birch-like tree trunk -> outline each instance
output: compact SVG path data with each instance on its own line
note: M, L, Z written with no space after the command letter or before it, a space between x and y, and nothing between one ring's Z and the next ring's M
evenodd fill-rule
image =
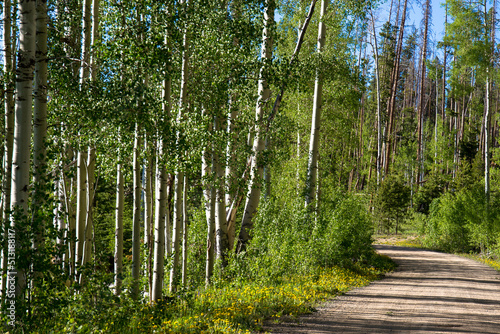
M13 63L11 33L11 0L4 0L3 36L4 52L4 78L6 78L5 95L4 99L5 107L5 126L4 153L2 171L3 175L2 180L2 199L0 208L1 212L0 215L4 233L4 242L3 247L1 269L2 267L1 288L0 293L2 297L1 303L3 304L7 283L6 277L7 265L7 255L5 251L7 248L7 233L10 219L9 212L11 203L12 161L12 157L14 133L14 96Z
M182 233L183 213L183 188L184 172L180 171L177 171L175 176L174 195L174 208L173 221L172 244L172 254L173 258L172 265L170 272L169 291L173 292L177 291L177 288L180 282L179 272L180 247Z
M250 179L248 187L247 196L241 227L238 239L237 251L245 251L246 245L250 238L249 232L253 225L252 221L259 204L261 192L261 186L263 173L262 154L264 147L264 141L265 135L262 131L265 129L264 118L265 111L269 103L270 95L270 91L267 79L267 69L270 65L272 57L273 40L272 37L272 26L274 23L275 0L265 0L264 25L262 38L261 57L263 64L260 70L258 85L255 124L255 133L253 137L252 154L252 159L250 168Z
M307 207L316 197L316 184L318 169L319 141L321 120L322 96L323 84L322 71L318 68L316 71L316 76L314 93L312 117L310 141L309 147L308 162L306 184L306 198L305 202ZM321 55L323 51L325 43L325 38L326 30L324 20L329 0L322 0L320 15L320 20L318 28L317 54Z
M39 249L43 245L44 219L42 215L43 206L46 196L46 191L45 186L46 182L46 147L47 125L47 25L48 21L47 12L47 0L38 0L36 8L36 49L35 56L36 60L35 69L34 101L33 138L33 160L34 190L32 202L32 227L35 233L34 246L34 250L37 254ZM38 276L38 268L34 267L34 275Z
M80 150L77 155L77 194L76 217L76 235L77 239L76 244L76 248L75 261L77 266L82 263L83 255L83 247L85 236L85 229L87 214L87 165L86 161L87 157L87 152L83 144L80 144Z
M214 145L214 167L216 179L215 180L216 185L215 190L215 242L216 260L219 260L223 268L227 265L227 253L229 250L229 245L227 229L225 198L225 188L224 177L225 172L221 162L222 153L220 148ZM215 122L215 128L216 132L222 130L222 122L219 116L217 116Z
M183 288L187 287L186 286L187 280L187 265L188 243L188 229L187 206L187 199L188 181L185 175L183 182L183 226L182 233L183 231L182 242L182 268L181 283Z
M173 261L170 273L169 292L175 292L180 282L179 272L180 242L183 219L183 191L184 173L181 167L178 167L175 173L174 198L174 206L172 242ZM180 124L183 118L184 110L186 107L188 72L188 57L189 41L187 27L185 27L183 38L183 45L181 77L180 91L179 112L177 118L177 123ZM178 141L181 133L177 133L177 139Z
M14 138L13 147L11 196L11 210L13 214L11 217L11 228L17 230L18 224L23 224L19 214L24 215L28 215L28 203L30 187L30 163L32 122L32 97L35 60L36 16L36 5L35 1L20 1L18 6L19 10L19 46L16 76L16 90L17 94L15 104ZM15 285L16 297L20 297L26 285L25 272L23 268L19 268L16 263L15 271ZM15 236L16 248L19 251L20 239L26 236L19 234ZM8 280L7 285L7 289L11 290L12 281Z
M154 219L154 237L151 238L154 240L154 252L153 273L150 300L156 302L162 298L162 290L164 278L164 262L166 245L166 241L169 225L167 221L170 215L167 203L168 198L167 187L168 176L164 164L164 149L166 144L162 135L158 135L158 151L156 155L155 202L156 200ZM169 75L163 82L163 98L162 109L165 120L169 121L171 116L171 79ZM169 40L167 35L166 40L166 46L170 48Z
M152 265L153 247L152 239L153 221L154 214L153 209L153 199L154 195L153 192L155 188L153 187L154 181L153 182L154 177L152 172L153 162L153 156L149 147L149 142L146 136L144 145L144 149L147 155L143 169L144 173L143 182L144 194L144 222L143 241L145 252L145 262L146 260L145 273L149 284L145 287L151 296Z
M78 154L77 171L78 184L77 201L77 217L76 228L77 238L76 261L77 265L83 264L85 234L87 220L88 208L88 190L89 192L87 173L87 160L88 151L84 143L81 142ZM80 67L81 75L80 81L81 89L84 89L84 84L89 80L90 72L90 57L91 35L91 0L85 0L83 3L83 33L82 56L82 63Z
M139 292L140 259L141 218L141 175L140 152L139 151L142 147L142 141L139 122L135 124L135 134L133 154L133 211L132 234L132 280L131 295L133 299L137 299Z
M96 156L96 152L94 147L89 147L88 155L87 176L88 183L87 196L87 211L85 231L84 249L83 253L82 264L83 265L89 262L91 258L92 254L93 244L93 206L95 194L95 172Z
M159 139L158 146L158 151L156 161L156 171L155 194L156 206L155 204L154 245L154 253L153 272L151 294L151 301L156 302L162 298L162 291L164 275L165 242L165 218L168 214L167 197L167 174L162 160L164 155L164 141Z
M380 84L379 58L378 50L377 35L375 25L375 21L372 10L371 12L370 10L372 27L374 46L373 44L373 49L375 61L375 70L376 88L377 110L377 157L376 161L377 179L377 186L380 182L381 176L381 168L382 146L382 132L381 107Z
M214 166L212 149L212 145L207 145L202 154L202 180L204 183L203 192L205 203L205 208L207 227L207 240L205 274L205 282L206 286L210 285L212 274L213 276L214 262L215 234L215 188L213 185Z
M122 170L122 163L120 160L117 165L116 199L115 216L115 242L114 265L114 275L115 295L120 295L121 291L122 280L123 266L123 222L124 200L124 178Z

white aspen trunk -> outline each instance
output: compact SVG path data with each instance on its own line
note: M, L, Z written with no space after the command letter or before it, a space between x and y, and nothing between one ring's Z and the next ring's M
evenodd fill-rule
M82 84L89 79L90 75L90 66L91 52L90 50L92 38L92 26L91 28L92 20L92 12L91 10L92 0L84 0L83 9L83 33L82 56L82 63L80 68L81 72L81 82Z
M76 244L75 240L76 236L76 196L74 196L76 192L75 187L75 178L69 179L64 172L64 165L61 171L61 173L64 201L64 206L68 221L68 227L67 234L69 238L68 241L67 261L69 277L73 277L75 274ZM74 151L65 143L65 152L63 153L68 160L73 161L74 157Z
M124 200L124 177L122 171L122 165L120 161L117 165L116 199L115 216L115 242L114 265L114 275L115 295L120 295L121 291L122 280L123 264L123 222Z
M183 181L183 205L182 203L183 211L183 226L182 233L183 231L182 242L182 272L181 283L183 288L187 287L186 286L187 280L187 264L188 244L187 240L188 236L188 229L187 206L187 177L185 176Z
M82 264L88 263L92 257L92 252L94 243L93 232L94 227L93 218L93 209L95 194L95 175L96 153L95 146L89 146L88 150L87 183L87 212L85 232L84 255L83 254ZM91 19L90 4L86 4L85 11L85 22L84 26L85 38L90 40L84 42L84 59L88 59L89 63L85 65L92 71L89 73L85 72L83 74L88 76L82 78L83 81L89 78L94 81L97 77L96 56L94 52L91 55L90 44L96 44L98 38L99 24L99 0L91 0L93 14Z
M221 151L219 147L214 147L214 167L216 175L216 181L215 216L215 232L216 260L220 261L223 268L227 265L227 253L229 249L226 215L224 179L224 170L220 161L221 157L220 151ZM221 130L222 123L220 117L216 117L215 126L216 124L216 131Z
M34 102L33 137L33 156L34 192L32 201L33 215L33 228L35 233L34 248L36 252L43 243L43 219L40 211L46 197L46 192L45 188L46 180L46 150L47 122L47 24L48 20L47 13L47 5L46 0L38 0L36 10L36 49L35 56L36 60L35 69ZM37 268L34 268L36 277Z
M382 131L381 108L380 85L379 59L378 52L377 33L376 35L375 21L372 10L371 13L371 19L373 35L374 42L373 49L375 60L376 87L377 109L377 159L376 163L377 177L377 185L381 184L380 183L381 177L381 173L382 141Z
M77 156L77 194L76 217L76 235L77 239L76 243L75 262L77 266L82 263L83 253L83 247L85 236L85 229L87 214L87 165L86 160L87 156L87 152L81 148Z
M323 86L322 73L320 69L317 69L316 76L313 103L313 107L310 139L308 159L308 164L306 184L306 199L305 203L307 207L316 197L316 185L318 164L319 144L320 127L321 123L322 93ZM323 21L329 1L327 0L322 0L321 6L320 19L318 30L318 37L317 50L318 54L322 54L325 42L325 35L326 31L324 22Z
M16 90L17 94L15 108L14 134L12 168L11 199L11 209L13 213L11 217L11 228L16 229L17 225L22 223L17 213L28 215L28 207L30 175L30 156L32 125L32 93L35 59L35 45L36 25L35 14L36 12L35 1L21 1L18 6L20 16L18 61L16 75ZM11 285L13 282L9 280L7 283L7 290L15 290L16 297L20 297L26 285L25 270L15 265L15 289ZM20 240L24 235L15 235L16 246L16 250L19 250Z
M4 77L9 78L6 83L4 104L5 102L5 130L4 153L2 171L3 175L2 180L2 199L0 208L1 212L0 215L4 231L4 239L1 264L2 272L0 293L2 297L1 302L3 304L7 283L6 277L7 269L7 261L8 257L5 251L8 249L7 244L8 235L7 234L10 219L9 212L11 203L12 161L12 157L14 133L14 80L12 80L13 72L13 65L11 34L11 0L4 0L4 7L3 39L4 47Z
M183 202L183 198L182 193L183 186L184 172L180 171L177 171L175 176L174 195L174 209L173 224L172 243L172 254L173 258L172 265L170 272L169 291L173 292L177 291L177 288L179 284L179 275L180 243L183 218L182 216L183 210L182 206Z
M235 180L234 178L232 166L235 160L234 151L234 147L233 149L235 139L234 130L234 124L238 114L238 109L233 105L235 96L233 96L230 103L231 111L227 123L228 142L226 148L226 164L224 176L226 189L228 190L225 194L225 202L227 210L233 211L235 212L226 212L226 215L231 218L227 222L228 248L233 249L235 237L235 226L236 212L237 208L230 209L233 198L231 196L231 191L234 187Z
M174 180L175 176L171 174L167 174L167 199L166 208L167 212L165 216L165 220L164 224L165 228L165 257L170 258L172 251L172 234L173 230L172 221L173 207L171 199L174 185Z
M77 218L76 226L77 232L77 238L76 261L77 265L83 264L84 252L84 246L86 235L86 228L88 213L88 206L89 190L87 174L87 158L88 150L83 151L83 142L80 145L80 151L78 154L78 169ZM83 32L82 55L82 62L80 67L81 75L80 79L81 89L85 89L83 87L84 83L88 81L90 74L90 57L91 35L91 0L85 0L83 4ZM81 277L77 277L78 281Z
M64 182L64 178L60 178L56 184L56 190L58 199L58 203L55 209L56 223L57 223L56 227L58 231L62 233L62 238L57 237L56 243L61 247L65 245L65 241L68 236L67 230L68 226L67 227L66 221L67 215L64 214L65 210ZM67 249L61 260L64 269L67 270L68 251Z
M139 292L140 258L141 218L141 168L139 156L140 156L140 150L142 146L141 141L140 127L138 123L135 124L135 134L133 154L133 212L132 235L132 281L131 294L133 299L137 299Z
M206 255L205 278L206 287L210 285L212 275L213 275L214 262L215 234L215 188L213 185L214 166L212 148L209 144L202 154L202 179L204 183L203 192L205 203L205 209L207 225L207 242Z
M87 178L88 182L87 197L87 212L85 232L84 251L82 261L82 265L83 265L89 262L92 256L93 240L93 206L95 194L95 173L96 155L96 151L94 147L90 147L89 150L88 155Z
M100 16L100 0L93 0L93 4L92 29L92 42L95 46L99 38ZM94 49L91 55L91 77L94 82L97 78L97 65L96 63L97 55Z
M179 256L181 231L182 227L183 200L182 192L183 188L184 172L178 167L175 173L174 200L174 211L172 241L172 245L173 261L170 273L169 292L176 292L179 284ZM180 93L179 112L177 116L177 123L180 124L183 118L184 110L186 106L188 71L188 57L189 41L187 28L184 28L183 41L182 65L181 74ZM177 133L177 140L179 140L180 133Z
M226 209L227 223L228 244L229 250L233 249L235 237L236 212L238 208L236 207L231 208L232 201L233 199L231 195L234 194L234 190L236 187L236 182L233 167L236 161L234 151L234 143L236 140L236 135L234 134L235 124L239 111L236 101L238 100L238 95L234 91L230 97L229 106L230 111L227 123L227 127L228 139L226 149L225 183L227 191L225 195ZM242 3L239 1L235 1L230 4L231 8L231 12L234 19L236 22L241 16L241 9ZM233 46L238 46L239 42L238 36L233 37Z
M167 185L168 178L165 167L163 162L165 142L162 136L158 135L158 139L157 143L158 147L156 158L155 200L156 201L154 219L154 237L150 236L154 241L154 247L153 254L154 258L152 279L151 286L150 300L156 302L162 298L162 291L164 279L164 268L165 250L169 245L165 243L168 237L169 219L170 214L167 202L168 198ZM162 109L164 117L170 121L171 99L171 80L168 76L163 83L163 97ZM170 48L170 44L167 35L165 44Z
M266 64L262 66L259 77L258 86L258 95L256 107L255 129L255 133L253 137L252 156L250 175L250 179L248 187L247 198L238 240L237 252L244 251L250 238L249 231L253 226L253 217L258 207L261 193L261 181L263 173L263 167L261 161L261 155L264 148L263 134L264 126L264 118L265 110L269 102L270 94L270 90L264 73L266 65L270 65L272 57L272 26L274 23L274 12L275 4L274 0L266 0L265 5L263 35L262 39L261 58Z
M162 160L164 153L164 142L159 139L158 146L158 152L156 160L156 167L155 198L156 202L155 209L154 240L154 253L153 272L151 294L151 301L156 302L162 298L162 291L164 275L165 242L165 219L168 214L167 197L167 175Z
M143 242L145 250L145 259L146 263L145 270L145 275L148 279L148 284L145 288L151 297L152 281L152 269L153 247L152 231L154 230L153 198L154 196L153 191L154 191L152 170L153 162L153 158L148 147L148 141L146 138L145 143L145 151L148 152L148 157L145 162L145 180L144 191L145 195L144 231Z

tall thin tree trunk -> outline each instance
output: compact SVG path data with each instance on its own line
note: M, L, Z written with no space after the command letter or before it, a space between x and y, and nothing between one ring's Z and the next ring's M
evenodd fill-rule
M135 134L133 154L133 211L132 234L132 281L131 294L133 299L138 298L139 290L140 260L140 255L141 251L140 247L141 227L141 166L139 157L140 153L139 151L142 147L142 140L139 122L135 124Z
M8 229L10 217L9 212L11 203L12 159L14 132L14 96L13 63L11 33L11 0L4 0L4 7L3 41L4 45L4 78L6 78L5 99L4 98L5 108L5 131L4 152L2 171L3 175L2 180L2 204L0 208L1 212L0 215L3 228L4 240L2 255L2 259L1 268L2 268L1 287L0 293L2 297L1 303L3 306L7 283L6 277L7 271L7 261L8 257L7 250Z
M424 165L423 141L424 123L424 116L425 88L426 68L427 50L428 30L430 11L430 0L426 0L425 4L424 23L424 33L423 38L422 53L420 75L420 100L418 110L418 124L417 128L418 136L417 157L419 181L418 183L419 185L423 181Z
M153 247L153 234L152 234L154 222L153 202L154 194L153 195L154 187L154 179L152 171L153 161L153 156L149 147L148 139L146 137L145 142L145 150L149 156L145 159L144 174L144 194L145 192L144 201L145 201L144 208L144 228L143 241L145 252L145 260L146 264L145 269L145 275L148 279L148 283L145 287L146 291L150 297L151 296L152 280L152 269Z
M183 198L182 194L183 190L184 173L179 166L175 173L174 200L174 223L172 237L172 243L173 261L170 273L170 280L169 288L170 292L176 292L179 284L179 258L181 231L182 230ZM182 68L180 94L179 111L177 119L178 125L182 121L184 110L187 105L187 100L188 63L189 55L188 51L189 47L189 41L187 28L185 28L183 38ZM177 141L181 135L177 132Z
M323 81L321 69L316 69L316 76L314 93L312 117L310 141L308 159L308 163L306 185L306 196L305 203L307 207L316 197L316 185L318 164L319 146L319 142L321 119L322 97ZM326 11L329 1L327 0L322 0L321 6L320 19L318 30L317 53L321 55L325 44L326 30L325 25L323 21L325 17Z
M75 260L76 266L82 264L83 252L83 247L85 236L85 229L87 214L87 165L86 161L87 157L87 153L82 143L80 149L77 155L77 191L76 226L76 235L77 239L76 244L76 249ZM76 277L78 281L80 277ZM80 274L75 272L78 276Z
M156 156L155 202L156 200L154 219L154 236L150 236L154 241L154 247L153 254L154 258L153 267L153 273L150 300L156 302L162 298L162 291L164 279L164 263L165 253L165 249L169 249L170 245L167 241L170 233L169 226L170 215L168 202L168 195L167 186L168 178L164 162L165 152L164 152L166 144L163 134L159 134L157 140L158 150ZM160 122L170 121L171 115L171 78L170 75L163 81L162 106L163 118L160 118ZM166 33L165 40L168 50L170 49L170 43L168 35ZM170 70L170 66L166 69Z
M19 8L20 18L18 62L16 74L16 88L17 94L15 108L14 135L12 167L11 202L11 210L13 214L11 217L11 228L18 231L15 233L20 233L18 225L23 225L20 214L28 215L28 207L30 176L30 160L31 138L32 128L31 124L32 118L32 92L35 62L36 10L36 5L35 1L19 1ZM25 270L16 264L14 272L15 273L15 292L16 297L20 297L24 290L26 283ZM20 250L22 234L15 235L16 249ZM10 286L13 282L8 279L7 290L13 290Z
M395 65L392 71L391 76L391 89L389 102L387 108L389 118L386 132L387 142L385 146L385 165L384 171L387 176L388 173L391 159L392 139L394 118L396 98L397 92L397 86L399 79L400 57L401 59L403 41L405 24L407 8L407 4L408 0L404 0L403 11L400 25L399 30L399 34L397 43L395 61Z
M183 215L182 217L183 209L183 198L182 193L184 176L184 172L180 171L177 171L175 176L174 195L174 208L172 240L172 247L173 259L170 273L169 292L176 292L179 284L179 271L180 248L182 224L183 220Z
M156 203L155 207L154 250L153 272L151 301L156 302L162 298L162 291L164 275L165 241L165 216L169 215L168 211L167 200L167 173L162 160L164 157L164 147L165 143L163 139L158 140L158 151L156 159L156 168L155 197ZM170 98L170 87L164 89L164 98L168 99L168 102L164 101L164 104L169 104ZM169 85L167 82L165 86Z
M185 288L187 283L187 266L188 244L188 229L187 206L187 190L188 184L187 178L185 175L183 185L183 227L182 232L183 230L182 243L182 272L181 279L182 287Z
M379 59L378 50L377 35L375 25L375 21L372 10L371 12L370 10L374 44L373 48L375 59L376 90L377 108L377 157L376 161L377 179L377 186L380 182L381 176L381 167L382 145L382 130L381 123L382 125L381 114L381 107L380 86L380 82Z
M123 234L124 230L123 225L124 197L124 178L122 170L122 162L119 160L117 167L116 201L115 214L115 244L114 267L114 273L115 295L120 295L121 291L123 268Z
M39 248L43 247L44 221L42 212L47 192L45 188L46 180L46 147L47 125L47 25L48 21L47 12L47 4L46 0L38 0L36 7L36 49L35 56L36 60L35 69L34 102L33 137L34 192L32 202L32 227L35 233L34 244L35 256L39 252ZM34 266L34 275L36 278L39 274L39 268Z
M263 168L261 155L264 148L264 132L264 118L265 110L269 102L270 95L270 91L265 72L265 68L270 65L272 57L272 50L273 46L272 37L272 26L274 23L275 0L266 0L265 4L264 23L261 54L261 59L265 64L261 67L258 85L258 95L256 108L255 127L255 134L253 139L251 169L250 170L250 178L245 206L240 233L239 232L237 251L245 251L246 245L250 238L249 231L253 225L253 217L257 209L259 203L261 191L261 181L263 173Z
M214 146L214 167L216 176L215 183L216 183L215 190L215 231L216 259L220 261L223 268L227 265L227 253L229 250L229 244L227 231L227 227L225 203L225 197L224 170L220 160L222 156L220 147ZM222 129L222 124L220 117L216 117L215 124L216 133Z
M91 260L93 245L93 207L95 195L95 173L96 155L96 151L94 147L89 147L88 155L87 176L88 183L87 196L87 207L86 211L87 213L86 220L85 235L83 255L82 261L82 265L87 263Z
M208 286L210 285L214 267L215 231L215 205L214 168L215 164L213 160L213 147L212 143L208 143L202 154L202 171L203 192L205 203L205 208L207 227L207 243L206 254L205 277L205 285ZM208 127L208 132L212 132L213 123L211 121ZM226 168L226 178L228 171Z

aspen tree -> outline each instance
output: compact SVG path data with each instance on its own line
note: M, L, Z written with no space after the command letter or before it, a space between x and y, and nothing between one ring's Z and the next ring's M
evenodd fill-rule
M263 62L259 75L255 122L255 133L253 137L250 176L245 207L238 240L237 251L244 251L249 238L249 231L253 225L252 220L259 203L261 191L261 180L263 175L262 152L264 148L264 114L269 102L270 96L270 89L268 83L267 72L271 62L273 45L272 38L272 27L274 23L275 0L265 0L264 24L262 37L261 58Z
M28 213L28 209L30 174L30 156L32 125L31 127L32 115L32 92L35 62L36 14L36 1L20 1L18 6L20 15L19 44L18 58L16 74L16 90L14 132L12 167L11 202L11 210L13 214L11 217L11 227L16 230ZM25 271L24 268L15 268L16 275L15 280L15 285L16 297L20 297L23 292L26 285ZM19 249L20 239L24 235L16 235L16 248ZM7 289L10 289L10 285L12 281L8 281Z
M208 142L202 153L202 163L201 174L203 185L203 192L205 204L205 213L207 225L207 241L206 252L205 275L205 283L207 287L209 285L213 273L214 265L215 231L215 188L213 184L214 180L214 168L215 164L213 160L213 143ZM212 133L213 122L209 122L209 125L207 131ZM206 114L204 110L202 114Z
M47 4L46 0L38 0L36 7L36 49L35 56L36 60L35 69L34 102L33 137L33 152L34 190L32 204L32 223L35 234L34 247L36 254L43 243L43 232L44 228L43 224L42 207L45 199L46 157L47 116L47 24L48 20L47 13ZM36 277L38 268L34 268Z
M0 215L4 233L7 231L10 218L9 212L11 201L12 161L12 157L14 133L14 95L13 64L14 58L12 54L11 27L11 0L5 0L3 8L4 13L3 27L4 63L4 78L6 78L5 96L4 101L5 115L4 113L5 125L4 153L2 169L2 191L1 198ZM2 267L1 288L0 293L2 297L2 304L5 294L6 284L7 280L3 278L6 276L7 262L7 255L2 251L1 269ZM7 249L7 243L3 244L2 250ZM8 237L4 237L6 243Z
M162 291L164 276L164 263L166 244L166 232L168 233L169 224L165 224L170 215L167 203L168 196L167 191L167 184L168 178L165 166L163 161L165 154L164 150L166 145L163 135L158 135L158 151L156 155L155 202L156 200L154 219L154 257L152 283L150 301L159 301L162 297ZM164 119L159 120L164 122L170 120L171 104L171 82L170 65L167 65L167 76L163 82L162 103L162 111ZM168 50L170 49L170 43L167 34L164 40Z
M139 151L142 146L142 137L138 120L135 125L134 145L133 152L133 211L132 234L132 289L131 294L133 299L138 298L139 290L140 260L140 248L141 200L141 176L140 153Z
M87 178L88 182L87 187L87 211L85 231L84 256L82 260L82 264L89 262L92 256L92 251L94 243L94 218L93 209L94 205L96 188L95 181L96 149L94 145L88 147L87 172ZM100 0L92 0L92 18L90 38L91 39L90 44L95 45L99 38L99 16ZM97 56L95 50L91 54L90 46L85 46L87 47L89 62L88 66L90 70L90 80L95 81L97 77L97 69L96 60Z
M268 131L271 123L279 108L286 86L286 80L282 85L273 105L272 109L265 123L263 118L266 105L270 97L270 92L265 73L267 65L261 67L259 76L258 87L258 94L256 110L256 115L255 136L250 133L248 143L253 142L252 151L252 155L249 160L250 170L250 181L248 186L247 197L241 228L238 238L237 252L244 251L249 240L249 231L253 225L252 219L257 209L259 202L261 190L260 183L263 173L263 167L260 161L262 152L264 148L263 133ZM271 28L274 21L274 8L275 2L272 0L266 2L266 7L264 15L264 21L263 36L261 54L261 59L269 63L272 56L272 35ZM317 0L312 0L310 5L308 14L300 31L296 46L288 65L288 71L287 76L300 51L307 28L314 12L315 5Z
M380 182L381 174L381 167L382 145L382 129L381 122L382 124L381 115L381 108L380 85L380 81L379 58L378 49L377 36L375 26L375 21L373 11L370 11L374 44L373 47L375 66L376 89L377 109L377 157L376 161L377 179L377 186Z
M78 190L77 195L77 211L76 232L77 236L76 251L76 261L77 265L83 264L84 252L84 248L88 211L89 190L87 165L88 161L88 149L85 144L81 140L77 161L77 176L78 182L77 186ZM92 21L91 8L92 0L84 0L83 7L83 34L82 57L80 85L82 90L84 85L90 79L90 57L91 35L91 25Z
M184 173L180 167L178 167L175 173L174 196L174 207L172 241L172 246L173 260L170 273L169 292L176 292L179 282L179 268L180 246L180 242L183 219L183 191ZM183 118L184 110L187 104L186 100L187 94L188 68L188 64L189 54L188 56L189 44L187 22L183 34L183 44L181 76L180 92L179 111L177 117L177 122L179 125ZM181 135L177 132L177 141ZM185 0L182 4L186 5Z
M183 182L183 227L182 232L183 230L182 241L182 268L181 283L183 288L187 287L186 286L187 280L187 266L188 244L188 228L187 205L187 199L188 181L185 175Z
M319 138L320 133L322 101L323 79L321 71L317 68L314 92L312 117L310 141L308 159L308 163L306 185L306 207L316 198L316 184L318 172ZM322 0L320 15L320 20L318 28L317 54L321 55L325 44L326 31L324 22L326 11L329 1L327 0Z
M117 164L117 174L116 195L115 218L115 240L114 263L114 275L115 295L120 295L121 291L122 278L123 266L123 222L124 200L124 178L122 170L122 164L120 154L119 155L119 161Z

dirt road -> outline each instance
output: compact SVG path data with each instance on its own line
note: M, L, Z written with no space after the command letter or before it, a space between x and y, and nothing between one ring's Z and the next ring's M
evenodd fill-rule
M303 317L296 321L266 328L273 333L496 333L500 333L500 274L488 266L457 256L429 251L402 247L380 245L375 248L381 253L390 256L400 266L385 278L375 282L364 288L356 289L323 304L314 314Z

